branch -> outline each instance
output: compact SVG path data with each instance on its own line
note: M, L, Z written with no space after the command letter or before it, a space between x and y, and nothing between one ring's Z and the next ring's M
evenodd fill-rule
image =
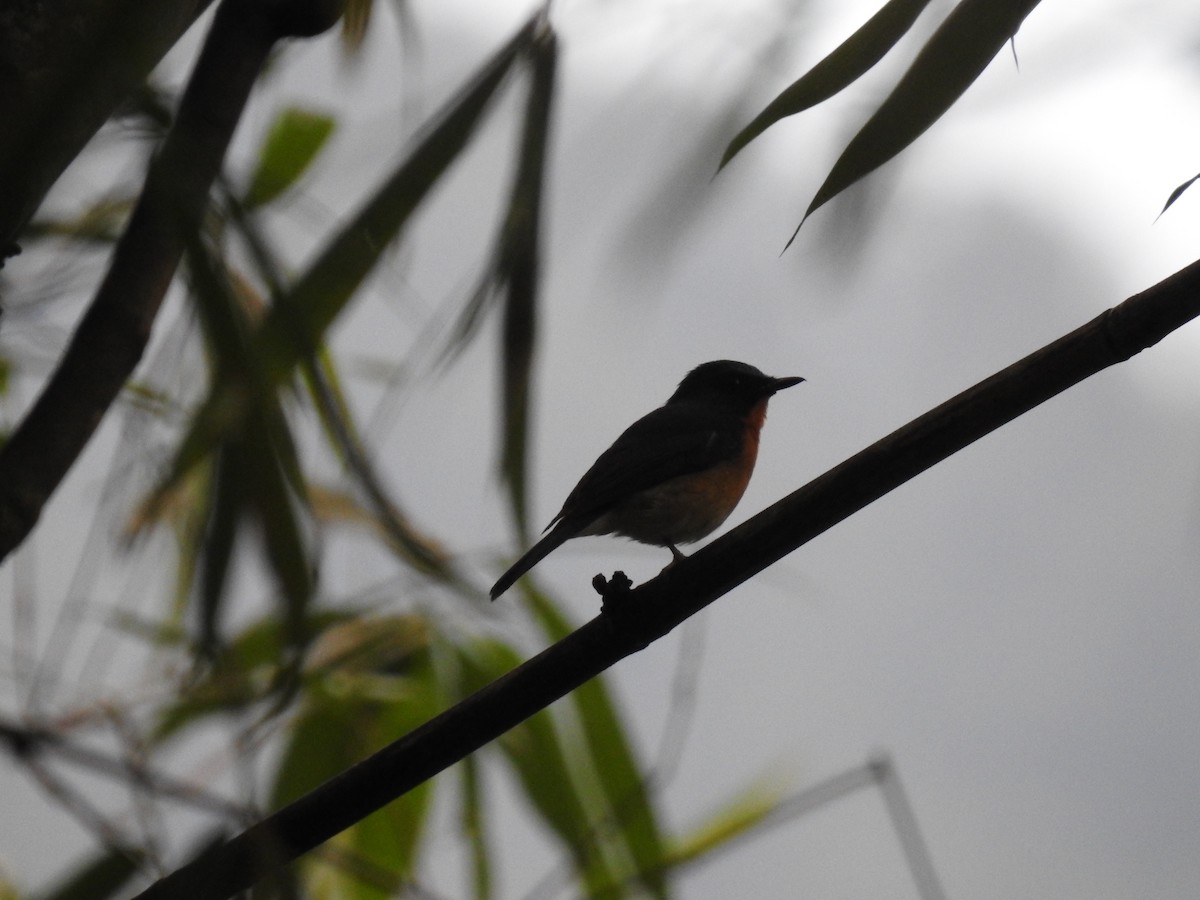
M48 755L53 755L91 772L127 785L132 789L140 788L153 792L156 796L171 799L198 809L217 814L236 822L249 820L252 807L223 799L200 788L176 780L152 769L135 760L119 760L69 740L48 728L22 725L0 717L0 742L17 760L26 762Z
M622 659L648 645L721 596L824 531L946 457L1084 379L1143 350L1200 313L1200 262L1195 263L938 407L861 452L636 589L606 600L607 611L516 669L360 763L222 845L216 846L145 890L137 900L218 900L244 889L457 762Z
M188 235L195 232L207 206L208 194L244 105L272 46L283 37L314 35L333 25L339 12L339 0L226 0L218 11L171 130L147 174L144 189L102 283L51 380L10 441L0 451L0 561L30 533L47 501L69 470L141 358L162 299L174 275Z
M4 122L0 137L0 248L11 247L51 186L123 100L144 81L152 69L212 1L202 0L43 0L37 3L0 3L0 122Z

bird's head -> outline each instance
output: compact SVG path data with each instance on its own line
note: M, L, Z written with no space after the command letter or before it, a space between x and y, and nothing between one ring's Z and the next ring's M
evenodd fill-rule
M800 377L770 377L752 365L730 360L719 360L701 364L687 374L669 400L668 404L699 402L719 403L723 406L747 410L779 391L805 381Z

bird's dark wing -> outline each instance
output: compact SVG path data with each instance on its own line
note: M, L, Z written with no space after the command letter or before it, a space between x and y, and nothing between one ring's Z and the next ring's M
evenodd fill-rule
M656 409L631 425L596 461L571 492L555 520L573 520L583 527L621 500L677 477L693 473L735 458L742 452L744 424L739 417L687 404L673 404Z

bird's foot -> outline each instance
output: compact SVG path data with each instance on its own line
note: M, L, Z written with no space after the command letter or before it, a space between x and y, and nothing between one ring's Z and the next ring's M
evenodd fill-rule
M592 585L602 598L601 613L616 619L626 615L630 611L629 598L633 583L623 571L615 571L610 579L606 579L603 574L597 574L592 581Z

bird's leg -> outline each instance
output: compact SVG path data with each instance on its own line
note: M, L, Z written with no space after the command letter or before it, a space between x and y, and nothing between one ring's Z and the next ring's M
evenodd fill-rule
M663 571L668 570L681 561L687 558L674 544L666 544L667 548L672 552L672 560L664 567Z

